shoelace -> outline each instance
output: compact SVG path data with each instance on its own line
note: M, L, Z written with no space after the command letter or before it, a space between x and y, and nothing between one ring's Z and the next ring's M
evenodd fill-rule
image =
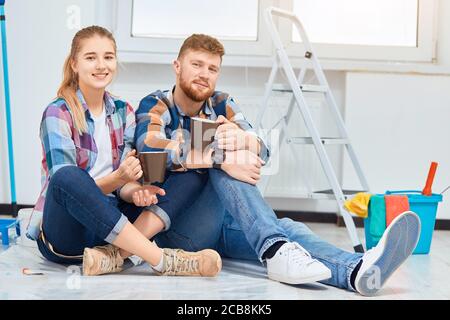
M195 257L189 258L182 258L177 254L182 252L178 250L176 250L173 254L168 257L167 264L167 268L166 272L172 272L176 274L184 272L191 273L197 273L199 265L198 261Z
M306 262L307 265L315 262L315 259L312 259L310 253L308 252L302 247L297 243L293 242L295 243L289 243L285 245L286 249L288 250L288 254L290 258L291 259L296 263L301 264L305 264Z
M116 252L114 248L108 247L103 247L105 250L105 256L103 256L100 262L100 266L102 271L107 272L111 272L117 269L118 267L118 259L116 259Z

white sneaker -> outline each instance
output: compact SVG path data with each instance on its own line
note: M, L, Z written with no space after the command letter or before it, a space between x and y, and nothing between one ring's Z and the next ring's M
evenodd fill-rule
M312 258L308 252L296 242L290 242L283 244L272 258L266 259L268 274L270 279L289 284L301 284L324 280L331 278L331 271L323 264L317 260Z
M419 218L413 211L407 211L396 217L385 231L379 242L376 246L365 253L362 258L362 263L355 280L356 291L365 296L372 296L378 292L396 269L411 255L417 244L420 236L421 223Z

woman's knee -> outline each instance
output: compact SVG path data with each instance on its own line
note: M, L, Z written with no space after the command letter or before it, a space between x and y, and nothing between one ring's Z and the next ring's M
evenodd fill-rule
M69 165L61 168L56 171L51 177L50 181L50 185L56 185L62 187L69 187L77 185L81 182L81 178L82 179L91 177L82 169L78 167L73 165Z

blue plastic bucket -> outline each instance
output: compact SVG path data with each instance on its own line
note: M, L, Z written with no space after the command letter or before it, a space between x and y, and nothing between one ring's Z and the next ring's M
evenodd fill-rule
M419 217L421 221L421 232L418 244L412 254L425 254L429 253L432 239L433 230L435 225L438 202L442 202L442 195L438 194L433 194L430 196L425 196L421 194L421 191L413 190L405 190L401 191L387 191L385 195L395 194L408 196L410 210L416 213ZM369 231L370 221L370 214L369 217L364 220L366 243L366 248L369 249L377 245L377 240L373 239Z

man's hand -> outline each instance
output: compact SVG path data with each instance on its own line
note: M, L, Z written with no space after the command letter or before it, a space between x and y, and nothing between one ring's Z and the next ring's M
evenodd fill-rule
M142 177L143 173L140 162L136 157L136 151L134 149L127 153L125 160L121 163L119 167L114 173L117 179L122 182L122 185L132 181L136 181Z
M246 150L238 150L229 152L231 151L226 152L225 160L221 167L227 174L236 179L254 185L260 180L260 174L261 168L265 163L263 160L250 151Z
M257 136L249 133L243 130L238 126L221 115L216 121L217 123L221 123L217 129L215 137L218 143L218 148L227 151L247 150L251 151L256 154L259 154L259 148L260 150L259 142Z
M218 148L228 151L233 151L246 149L247 141L247 133L239 127L234 123L225 118L224 116L220 115L216 121L216 123L220 123L219 127L218 127L216 132L215 137L218 143Z
M165 196L165 191L162 189L156 186L148 185L143 185L138 189L133 192L132 197L133 202L136 206L140 207L144 207L149 206L153 204L157 204L158 202L157 195Z

